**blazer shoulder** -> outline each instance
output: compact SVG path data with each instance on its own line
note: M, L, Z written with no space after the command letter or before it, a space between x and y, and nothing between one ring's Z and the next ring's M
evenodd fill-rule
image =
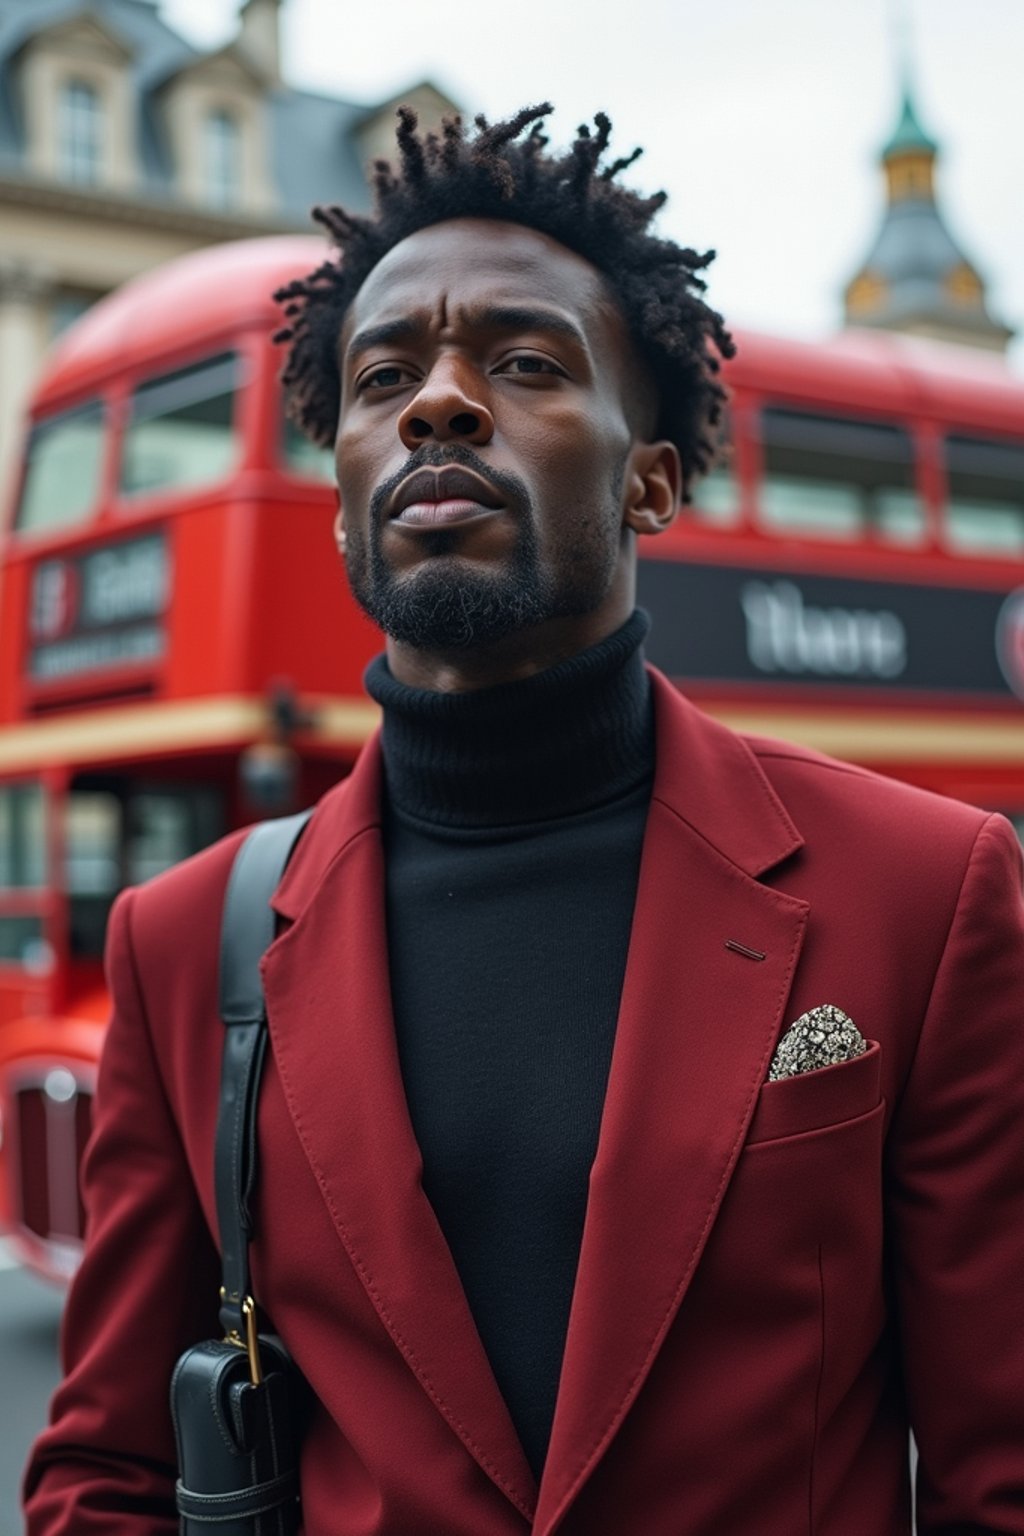
M1002 822L1012 839L1012 828L989 811L796 744L760 737L744 737L764 773L804 830L817 823L838 830L841 826L868 837L870 841L891 840L894 849L924 842L946 846L951 851L966 856L987 821Z

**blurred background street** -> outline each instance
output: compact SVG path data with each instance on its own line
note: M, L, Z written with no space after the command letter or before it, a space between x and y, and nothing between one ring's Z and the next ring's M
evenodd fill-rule
M333 555L331 460L284 421L269 292L322 258L308 213L318 200L367 209L366 162L392 150L395 104L410 101L428 128L453 111L497 117L550 98L554 143L602 108L614 119L613 153L646 147L628 182L669 192L663 233L719 255L709 273L709 298L740 333L739 357L729 367L731 456L701 484L661 557L641 561L640 601L655 616L649 655L705 708L738 728L791 738L1024 821L1024 108L1024 7L1019 0L719 0L710 8L666 0L519 0L514 8L403 0L0 0L0 1111L0 1228L19 1229L34 1267L58 1278L73 1267L83 1220L76 1186L108 1004L100 968L105 922L116 894L253 818L310 803L350 765L376 718L360 679L380 639L349 601ZM55 1381L61 1290L16 1266L0 1245L0 1536L17 1536L17 1481Z
M37 1429L45 1422L48 1400L58 1380L57 1340L62 1294L54 1287L14 1265L10 1250L0 1241L0 1536L15 1536L21 1527L18 1490L30 1444Z

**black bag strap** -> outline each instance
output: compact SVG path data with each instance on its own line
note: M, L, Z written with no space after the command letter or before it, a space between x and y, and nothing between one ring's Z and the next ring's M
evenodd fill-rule
M226 1027L215 1148L215 1191L222 1260L221 1325L230 1341L252 1348L255 1337L254 1301L251 1294L248 1245L252 1232L250 1201L257 1168L256 1112L259 1083L267 1045L266 1007L259 967L260 959L274 937L274 913L269 903L293 849L310 816L309 811L259 824L249 833L235 857L226 892L221 931L219 986L219 1011Z

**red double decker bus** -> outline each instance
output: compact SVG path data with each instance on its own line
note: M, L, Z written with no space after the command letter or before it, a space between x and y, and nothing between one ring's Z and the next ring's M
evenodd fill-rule
M191 255L128 286L86 315L57 347L36 390L0 552L0 1223L25 1261L57 1278L74 1268L83 1229L77 1175L108 1006L100 962L106 918L115 895L247 820L309 802L349 767L376 716L361 689L362 670L381 640L350 599L333 549L331 462L284 423L271 291L323 257L319 241L291 238L247 242ZM818 347L743 334L730 367L730 463L707 477L673 531L641 548L640 599L654 619L649 655L700 703L737 727L797 738L920 784L1024 816L1024 385L995 361L890 337L850 334Z

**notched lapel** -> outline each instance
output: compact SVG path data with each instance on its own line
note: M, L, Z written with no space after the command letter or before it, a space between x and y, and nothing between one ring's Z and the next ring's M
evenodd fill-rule
M327 861L316 847L299 848L320 881L313 891L302 869L278 906L299 909L294 925L272 946L263 962L270 1032L286 1103L310 1167L340 1239L383 1324L429 1397L487 1474L529 1520L535 1504L536 1486L483 1350L446 1243L421 1184L422 1162L408 1114L393 1031L385 935L383 849L375 810L380 787L365 783L365 773L350 802L330 812L330 834L342 851ZM314 822L306 837L319 835Z
M648 821L621 1008L597 1155L592 1170L586 1220L550 1450L540 1489L535 1536L551 1533L610 1443L640 1390L690 1283L739 1156L784 1014L807 917L806 904L759 883L706 835L718 817L704 797L721 789L698 783L700 741L679 740L678 717L672 727L659 711L659 770ZM766 783L747 749L730 737L743 760L761 815L753 864L771 863L771 840L764 827ZM775 863L799 846L799 836L783 814L775 827ZM725 946L728 938L765 957L760 960ZM679 814L682 806L703 808L701 816Z

